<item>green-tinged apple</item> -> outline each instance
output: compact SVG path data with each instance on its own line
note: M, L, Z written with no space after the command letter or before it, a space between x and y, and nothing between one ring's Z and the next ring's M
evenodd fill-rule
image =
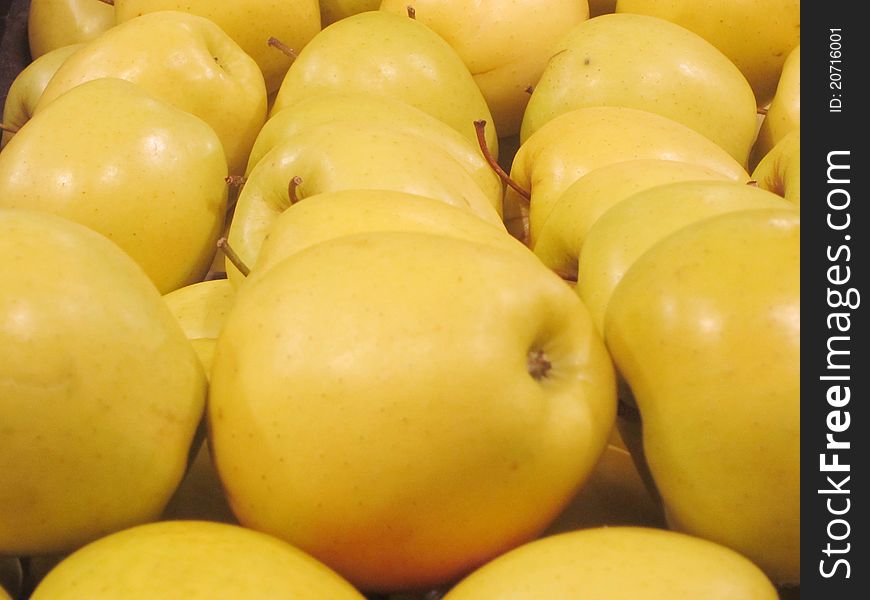
M30 0L28 12L27 29L31 58L35 59L57 48L90 41L115 25L115 18L113 8L104 2L89 0Z
M579 255L576 291L586 305L597 327L602 331L607 307L615 289L632 264L657 242L691 224L720 214L744 210L777 208L784 209L793 208L792 204L777 195L754 186L730 181L682 181L649 188L632 195L605 212L590 229Z
M337 192L317 194L291 206L276 218L264 239L249 279L262 276L286 258L308 247L327 240L351 234L382 231L414 231L460 238L527 254L529 249L507 233L504 228L495 226L462 209L431 198L389 190L347 190Z
M503 195L503 187L499 178L482 155L478 144L470 140L442 121L416 108L396 99L368 94L326 93L305 98L294 104L290 110L282 110L272 115L261 130L251 151L248 166L248 174L265 154L284 139L311 127L344 123L350 126L362 123L394 131L410 133L426 140L426 145L440 148L455 158L478 183L481 189L500 208Z
M477 135L473 124L477 119L488 122L486 142L493 155L497 158L498 140L489 107L468 69L450 45L430 28L406 16L395 15L384 11L370 11L351 16L334 23L317 34L299 54L287 72L272 108L272 114L310 96L326 92L375 94L401 100L443 121L476 143Z
M800 206L800 128L787 134L761 161L752 173L753 180L757 181L760 187L782 196Z
M511 177L519 186L531 193L531 206L511 187L505 195L504 216L511 232L535 244L540 230L560 196L574 182L593 170L613 163L639 159L660 159L691 163L712 169L731 179L745 181L749 177L743 167L723 149L699 133L682 124L654 113L625 107L592 107L573 110L552 119L527 140L520 148L512 164Z
M149 95L129 81L110 78L90 81L73 89L36 114L11 140L0 155L0 206L26 208L54 213L86 225L110 238L138 262L163 294L202 279L208 269L226 212L226 163L220 140L205 122Z
M765 575L749 560L728 548L683 534L654 528L634 527L600 527L547 537L525 545L496 559L465 578L445 596L443 600L491 600L495 599L528 600L582 598L601 600L732 600L778 600L777 591Z
M606 340L614 361L632 391L643 421L643 445L648 466L664 503L669 524L673 528L731 547L759 565L776 584L798 584L800 573L800 212L792 208L734 212L705 219L675 232L646 251L626 273L610 300L605 323Z
M0 208L0 254L7 257L0 270L0 418L4 432L0 439L0 555L34 555L68 551L115 530L158 518L183 476L192 439L202 416L207 382L195 353L154 286L137 264L106 238L67 219L34 211Z
M240 523L281 537L333 567L361 589L375 591L422 589L448 583L472 568L537 535L557 516L592 470L606 446L615 417L615 384L611 361L582 304L569 287L528 252L521 253L445 236L403 232L381 232L336 238L310 247L277 264L271 271L242 288L219 339L213 367L208 419L213 458Z
M294 547L265 534L230 524L201 521L165 521L131 528L95 541L67 557L40 582L32 596L32 600L109 600L121 598L132 600L208 598L212 600L235 600L239 598L284 598L298 600L365 600L352 586L327 567Z
M728 180L727 176L710 168L694 164L660 159L640 159L615 163L595 169L572 184L556 201L549 215L543 223L533 249L536 255L549 267L567 279L576 280L577 272L577 261L584 241L589 230L598 218L610 208L636 192L655 186L678 181L701 180Z
M362 12L377 10L381 0L319 0L322 27L325 27L335 22L340 20Z
M800 43L800 0L772 0L764 3L754 0L617 0L615 12L644 14L669 20L696 33L710 42L726 55L742 72L753 88L758 105L765 106L773 97L783 64L789 52Z
M800 46L798 45L789 55L784 65L774 97L769 106L762 122L753 150L753 154L750 166L753 170L763 157L769 153L776 144L792 131L800 128Z
M463 0L456 2L444 2L440 0L382 0L379 9L403 16L412 5L417 20L430 27L451 45L471 72L491 111L498 134L503 137L519 134L524 111L529 99L528 88L536 86L551 55L558 50L557 43L570 29L590 17L586 0L502 0L483 2L476 0Z
M293 203L323 192L366 189L399 191L435 199L461 208L494 225L503 226L494 200L486 196L461 164L450 155L434 146L428 147L426 138L408 132L394 131L376 125L337 123L309 128L284 140L265 155L251 172L239 197L228 237L231 248L249 268L256 263L262 242L277 217ZM226 272L235 285L240 282L240 272L227 260ZM290 193L291 184L296 177L301 178L301 185Z
M559 42L532 94L523 117L521 140L526 140L554 117L577 108L596 106L621 106L654 112L692 128L722 147L741 164L747 164L755 133L757 105L751 88L738 68L709 42L684 28L664 20L643 15L613 14L591 19L574 26Z
M119 24L144 14L164 10L178 10L206 17L221 27L258 65L263 74L267 88L270 92L277 91L293 59L283 52L269 45L270 36L275 38L298 53L321 28L319 5L318 0L241 0L225 1L203 0L114 0L116 19Z
M46 87L35 111L35 115L66 91L89 80L107 77L114 77L129 80L160 99L201 118L213 128L222 142L230 173L243 174L251 147L266 118L266 88L259 66L219 26L205 18L178 11L162 11L144 15L118 25L88 43L62 64Z
M32 117L34 109L48 82L62 63L83 44L74 44L57 48L41 56L33 61L16 76L9 88L3 108L3 125L7 128L3 132L0 141L0 148L4 147L12 136L14 131L19 129Z

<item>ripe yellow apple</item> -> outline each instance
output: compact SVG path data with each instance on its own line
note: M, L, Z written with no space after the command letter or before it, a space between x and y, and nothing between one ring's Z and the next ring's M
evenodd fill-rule
M782 196L800 207L800 128L789 133L765 156L752 173L753 180L757 181L760 187Z
M640 159L615 163L595 169L577 180L557 199L550 214L543 223L533 249L536 255L549 267L566 278L576 280L578 257L588 231L601 215L624 199L641 190L677 181L702 180L728 180L725 175L710 168L694 164L660 159Z
M784 65L774 97L769 106L759 131L757 139L753 148L753 156L749 166L754 169L760 160L771 151L774 146L793 130L800 128L800 46L798 45L790 53Z
M103 236L63 218L34 211L0 208L0 254L4 255L0 291L0 419L5 433L0 437L0 555L26 555L65 552L115 530L157 518L183 476L193 435L201 419L206 391L205 376L192 348L148 278L132 260Z
M665 506L670 526L727 546L755 561L777 584L798 584L800 563L800 212L792 208L733 212L697 222L660 241L635 262L615 290L606 315L605 336L614 362L632 390L643 420L643 443L646 459Z
M603 331L605 314L614 290L633 263L646 251L659 241L688 225L719 214L744 210L777 208L786 209L794 207L780 196L753 186L730 181L684 181L652 187L632 195L604 213L590 229L579 255L576 291L586 305L599 331Z
M33 61L18 74L10 85L3 108L3 124L14 129L19 129L31 118L36 105L48 82L62 63L76 50L83 44L74 44L67 46L60 47L46 53ZM6 145L13 134L8 131L3 131L0 141L0 149Z
M114 0L117 22L122 23L143 14L164 10L178 10L208 18L222 28L261 68L268 91L277 91L285 74L292 62L291 58L268 44L269 37L275 37L298 53L321 28L318 0L235 0L231 1L197 0Z
M57 48L89 41L115 25L114 11L111 6L102 2L89 0L30 0L27 20L29 46L32 59L36 59Z
M378 9L381 0L319 0L322 27L325 27L337 21L365 11L373 11Z
M165 521L131 528L100 539L73 553L50 572L37 587L31 600L107 600L121 598L132 600L154 599L185 600L192 598L207 598L215 600L236 600L240 598L291 598L301 600L363 600L363 596L330 569L299 550L270 536L234 525L201 521Z
M690 127L722 147L741 164L747 164L755 133L756 102L751 88L738 68L708 41L686 29L662 19L634 14L612 14L599 17L576 24L558 43L532 94L523 117L521 136L523 141L556 116L578 108L594 106L621 106L654 112Z
M223 145L230 173L243 174L251 147L266 118L266 87L259 67L219 26L205 18L177 11L163 11L144 15L118 25L93 40L63 63L46 87L34 113L39 112L64 92L86 81L108 76L129 80L160 99L201 118L215 130Z
M774 0L767 2L759 2L755 0L617 0L616 12L645 14L669 20L696 33L709 41L727 56L743 73L753 89L759 106L765 106L773 97L783 64L789 52L800 43L800 0Z
M120 79L106 78L79 85L38 113L15 135L0 155L0 206L27 208L55 213L93 228L113 240L141 265L163 294L201 279L209 266L226 211L226 162L219 138L205 122L148 95L140 87Z
M528 227L531 243L535 244L540 230L561 194L578 179L595 169L614 163L637 159L660 159L691 163L709 168L735 180L749 179L745 169L723 149L699 133L679 123L650 112L624 107L590 107L573 110L552 119L522 144L512 164L511 178L531 193L530 211L525 213L525 203L511 187L505 195L504 215L511 231Z
M519 133L524 111L529 99L528 87L536 85L551 55L557 50L556 44L572 27L589 18L588 3L584 0L499 0L484 2L477 0L446 2L439 0L381 0L380 9L399 15L405 15L410 4L415 9L416 19L431 28L448 42L457 53L471 72L491 111L498 134L503 137Z
M516 549L496 559L465 578L445 596L443 600L491 600L495 599L528 600L581 598L592 600L734 600L778 600L777 591L761 571L746 558L722 546L683 534L659 529L635 527L607 527L583 530L544 538Z
M498 140L490 111L481 92L468 69L450 45L430 28L406 16L395 15L384 11L370 11L351 16L334 23L317 34L299 54L287 72L272 108L272 114L294 104L303 98L325 92L352 93L367 93L394 98L412 105L443 121L476 143L475 120L486 120L490 125L487 129L487 145L497 158Z
M262 277L241 288L218 343L213 368L208 420L213 457L234 511L241 524L282 537L330 565L362 589L376 591L419 589L447 583L471 568L535 536L555 518L590 472L605 448L615 417L614 373L605 349L577 295L532 255L439 235L402 232L379 232L338 238L309 247L280 263Z

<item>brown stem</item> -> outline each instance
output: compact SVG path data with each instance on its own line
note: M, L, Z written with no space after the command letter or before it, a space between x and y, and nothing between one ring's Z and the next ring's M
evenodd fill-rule
M99 0L99 1L111 6L114 6L115 3L114 0Z
M504 183L513 189L529 203L531 197L529 192L527 191L514 181L510 177L501 167L493 157L488 148L485 137L485 132L486 120L476 120L474 124L480 149L488 164Z
M749 186L757 188L760 187L759 184L760 183L756 180L750 180L746 182L746 185Z
M533 349L528 352L527 357L527 370L532 377L537 381L544 379L551 369L552 365L543 350L537 349Z
M292 48L287 45L274 37L270 37L267 42L268 45L277 49L284 53L287 56L294 60L298 57L298 53Z
M20 128L10 125L8 125L4 123L0 123L0 130L7 133L14 134L18 132Z
M244 184L246 180L245 176L235 175L230 175L225 178L225 181L230 188L236 189L241 188Z
M297 192L300 186L303 182L303 179L297 175L290 180L288 187L288 194L289 200L291 205L295 204L301 200Z
M243 276L247 277L250 273L250 269L239 256L231 247L228 242L227 237L224 236L219 239L216 246L221 250L230 261L239 271Z
M416 19L416 11L414 7L410 5L409 4L406 8L408 17L412 19Z
M768 108L766 107L758 107L757 110L757 114L759 115L766 116L768 113Z
M534 86L530 85L524 89L524 92L530 95L534 92Z
M225 178L225 181L228 187L227 210L228 215L233 209L237 203L241 190L245 183L246 179L244 176L234 175L230 175Z

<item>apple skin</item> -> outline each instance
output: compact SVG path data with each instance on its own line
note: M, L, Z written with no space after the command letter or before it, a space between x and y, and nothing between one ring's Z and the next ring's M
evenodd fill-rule
M752 173L753 180L757 181L760 187L782 196L800 207L800 130L799 128L787 134L761 161Z
M0 155L0 206L26 208L55 213L100 231L131 255L145 270L162 294L202 279L209 266L226 211L226 161L219 138L205 122L152 97L131 82L107 78L83 83L36 114L13 138Z
M749 168L754 169L763 157L790 132L800 128L800 45L791 51L785 63L777 87L776 92L763 119L753 150L753 154Z
M755 134L756 104L752 89L738 68L709 42L682 27L658 18L632 14L611 14L579 23L561 38L535 87L523 116L521 138L523 142L554 117L574 109L595 106L621 106L653 112L681 123L702 134L724 149L740 163L746 166Z
M243 174L252 144L266 119L267 95L262 73L256 63L216 24L202 17L177 11L161 11L144 15L115 26L87 44L62 64L46 87L33 114L37 114L56 98L73 87L94 79L109 77L125 79L138 85L156 97L207 122L222 141L230 174Z
M662 498L670 527L731 547L759 565L776 584L799 584L800 556L800 212L791 208L742 211L709 218L684 228L654 245L631 266L612 296L605 320L605 339L616 366L633 393L643 421L643 445L648 466Z
M207 382L194 352L155 288L137 264L106 238L69 220L35 211L0 209L0 252L4 256L0 305L0 417L5 433L0 439L0 554L25 556L66 552L110 532L157 518L183 476L192 439L203 414Z
M578 297L533 256L439 235L379 232L339 238L312 246L281 262L263 277L241 288L218 343L213 369L208 420L213 456L234 511L241 524L281 537L330 565L364 591L423 589L447 583L470 569L538 534L566 505L606 447L615 417L615 387L611 362ZM532 375L540 358L549 363L549 370Z
M115 25L114 9L109 5L102 2L89 0L30 0L28 12L28 39L31 56L34 60L47 53L61 47L90 41Z

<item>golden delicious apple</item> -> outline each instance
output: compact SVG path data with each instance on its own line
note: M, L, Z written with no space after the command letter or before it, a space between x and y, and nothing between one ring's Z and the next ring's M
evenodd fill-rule
M584 0L499 0L484 2L477 0L463 0L456 2L444 2L440 0L382 0L379 9L405 16L409 5L415 9L415 18L435 31L451 45L471 72L492 113L495 127L501 137L519 134L524 111L529 99L528 87L536 85L551 55L557 50L556 44L572 27L589 18L588 3Z
M445 596L443 600L491 600L495 599L528 600L579 598L591 600L752 600L778 600L777 591L761 571L746 558L720 545L679 533L652 528L630 527L601 527L547 537L525 545L501 556L464 579Z
M450 45L430 28L406 16L399 16L383 11L368 11L345 18L331 25L317 34L299 54L287 72L272 108L272 114L307 97L325 92L352 93L367 93L394 98L416 107L446 123L476 143L475 120L485 120L491 124L492 116L484 98L468 69ZM498 141L495 126L487 128L487 145L497 158Z
M364 600L362 595L330 569L299 550L270 536L234 525L201 521L165 521L131 528L95 541L69 556L44 578L32 595L32 600L142 600L160 598L166 600L188 600L192 598L208 598L214 600L236 600L240 598L263 598L305 600Z
M144 14L164 10L178 10L206 17L221 27L259 66L269 91L277 91L292 61L290 57L268 44L269 37L274 37L297 52L301 50L321 28L318 0L242 0L224 1L204 0L114 0L117 22L121 23Z
M799 583L800 558L800 212L792 208L740 211L709 218L684 228L654 245L630 267L611 298L605 321L606 340L616 365L632 390L643 420L643 444L648 465L665 505L670 526L735 549L760 566L777 583Z
M671 21L696 33L710 42L726 55L743 73L753 89L759 106L765 106L772 98L787 54L800 43L800 0L775 0L764 2L753 0L618 0L616 6L617 13L634 13L650 15Z
M377 10L381 0L319 0L322 27L325 27L337 21L365 11L372 11Z
M754 169L763 157L768 154L777 143L790 132L800 128L800 45L791 51L784 65L774 97L769 106L759 131L757 139L753 148L753 154L750 166Z
M787 134L762 160L753 172L752 177L760 187L782 196L800 206L800 130L799 128Z
M633 263L647 250L660 240L693 223L719 214L743 210L776 208L787 209L794 206L781 197L757 187L729 181L684 181L652 187L632 195L605 212L590 229L579 255L576 291L586 305L599 331L603 331L605 313L614 290Z
M114 11L111 6L100 1L86 0L30 0L27 23L29 46L32 59L36 59L57 48L89 41L115 25Z
M259 67L219 26L205 18L177 11L163 11L144 15L118 25L93 40L63 63L49 83L35 109L36 114L64 92L86 81L108 76L129 80L160 99L203 119L215 130L223 145L230 173L243 174L251 147L266 118L266 87Z
M38 113L14 137L0 155L0 206L27 208L55 213L93 228L113 240L142 266L163 294L201 279L209 266L226 209L226 162L219 139L205 122L148 95L139 87L124 80L105 78L77 86Z
M650 112L624 107L592 107L573 110L551 120L526 141L518 151L511 168L511 178L531 193L531 206L526 209L527 203L510 187L505 195L504 216L512 232L527 228L533 246L536 242L539 232L561 194L578 179L593 170L614 163L637 159L659 159L690 163L709 168L732 179L744 181L749 178L744 168L723 149L699 133L675 121Z
M535 536L555 518L593 468L605 448L615 417L615 384L610 359L579 298L532 255L439 235L401 232L380 232L335 238L300 251L241 289L218 342L213 368L208 420L213 456L235 514L244 525L282 537L330 565L364 590L416 590L446 583L479 564Z
M0 254L4 255L0 291L0 422L4 423L0 444L0 555L28 555L68 551L115 530L157 518L183 476L191 443L202 415L206 391L205 376L192 348L148 278L132 260L103 236L63 218L34 211L0 208Z
M621 106L654 112L692 128L722 147L741 164L747 164L755 133L756 105L752 90L742 74L731 61L706 40L686 29L664 20L643 15L612 14L585 21L575 26L559 42L531 96L523 117L521 136L523 141L556 116L578 108L594 106Z
M601 215L613 206L635 193L648 188L677 181L700 180L728 180L725 175L710 168L694 164L660 159L640 159L615 163L595 169L582 177L566 189L554 204L551 212L542 225L533 249L536 255L549 267L567 279L576 280L578 257L588 231Z
M76 50L83 44L74 44L67 46L60 47L46 53L33 61L16 76L9 88L4 105L2 122L6 126L16 130L21 128L31 117L36 105L48 82L62 63ZM4 147L13 134L9 131L3 131L0 141L0 148Z

